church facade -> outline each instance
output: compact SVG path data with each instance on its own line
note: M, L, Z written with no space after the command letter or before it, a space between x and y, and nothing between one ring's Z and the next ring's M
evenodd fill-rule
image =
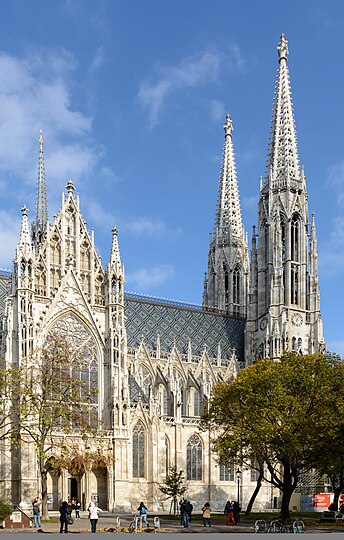
M265 356L278 359L284 351L293 350L301 354L323 351L324 345L320 308L315 218L309 223L305 173L299 163L287 61L287 42L283 34L278 47L279 64L266 176L261 182L257 229L253 230L251 256L242 221L233 144L233 127L229 114L224 125L225 137L215 228L210 240L208 266L203 282L203 306L156 299L138 294L126 293L124 268L121 259L116 226L112 232L112 246L108 265L104 267L95 248L94 235L89 232L81 212L82 205L72 182L68 182L59 213L49 222L47 207L42 132L40 141L36 215L30 228L26 207L22 208L22 223L12 271L0 274L1 357L6 366L16 365L43 345L50 333L57 333L85 358L82 376L89 388L97 388L91 407L104 426L101 444L107 459L99 466L86 459L79 471L50 467L50 462L59 451L60 439L56 434L56 448L47 459L49 508L57 509L61 501L76 498L85 503L92 499L97 500L101 508L118 511L135 509L143 499L151 511L169 510L169 502L164 501L159 489L172 465L183 471L188 496L197 510L209 499L213 509L223 510L226 500L239 499L244 506L255 487L255 468L237 471L234 464L219 465L212 451L209 433L199 430L200 419L215 384L220 381L229 381L244 367ZM0 453L0 497L25 506L39 491L39 474L34 450L27 444L14 451L5 444ZM262 508L270 508L277 504L279 492L266 484L261 490L256 505ZM80 439L76 433L64 438L64 444L85 456L95 441Z

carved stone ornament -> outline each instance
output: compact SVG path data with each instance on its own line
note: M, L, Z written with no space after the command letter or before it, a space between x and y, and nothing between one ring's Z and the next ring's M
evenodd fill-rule
M261 319L259 326L261 331L264 331L266 329L268 321L266 317L262 318L264 319Z
M295 326L301 326L302 322L303 324L303 319L301 314L297 313L294 313L292 316L291 321L292 319L292 324Z

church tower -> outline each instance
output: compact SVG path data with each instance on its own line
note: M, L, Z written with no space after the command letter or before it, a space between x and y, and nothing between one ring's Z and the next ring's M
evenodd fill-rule
M253 231L251 259L249 302L246 329L246 362L251 363L260 357L279 358L284 351L294 351L300 354L311 354L323 350L324 341L320 311L320 297L318 277L316 229L314 214L312 218L311 229L309 234L308 199L304 169L300 167L288 69L288 43L283 33L277 48L279 65L274 100L269 148L265 181L260 180L260 196L258 206L258 229Z
M248 247L242 222L237 177L233 144L232 140L233 128L231 117L227 115L224 127L225 138L216 215L215 231L210 236L210 246L208 260L208 272L205 276L203 298L203 304L204 308L219 310L233 316L246 317L247 301L248 265Z

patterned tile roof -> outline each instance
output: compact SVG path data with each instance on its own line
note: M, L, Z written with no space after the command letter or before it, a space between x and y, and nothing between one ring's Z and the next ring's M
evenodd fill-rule
M142 337L147 348L156 349L157 335L160 335L161 350L170 351L174 343L180 353L187 353L189 341L192 347L192 354L201 355L206 344L209 357L217 358L218 347L220 343L223 358L229 358L234 347L240 361L243 357L245 320L224 315L205 311L198 309L194 309L125 297L125 310L128 347L138 347Z
M5 303L5 299L9 291L10 286L11 282L11 273L6 271L0 270L0 318L1 320L3 313L4 315Z

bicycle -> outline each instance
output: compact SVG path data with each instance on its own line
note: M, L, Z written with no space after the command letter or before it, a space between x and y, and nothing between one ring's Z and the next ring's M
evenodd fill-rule
M273 518L266 530L266 533L287 533L288 529L281 519L277 518Z

